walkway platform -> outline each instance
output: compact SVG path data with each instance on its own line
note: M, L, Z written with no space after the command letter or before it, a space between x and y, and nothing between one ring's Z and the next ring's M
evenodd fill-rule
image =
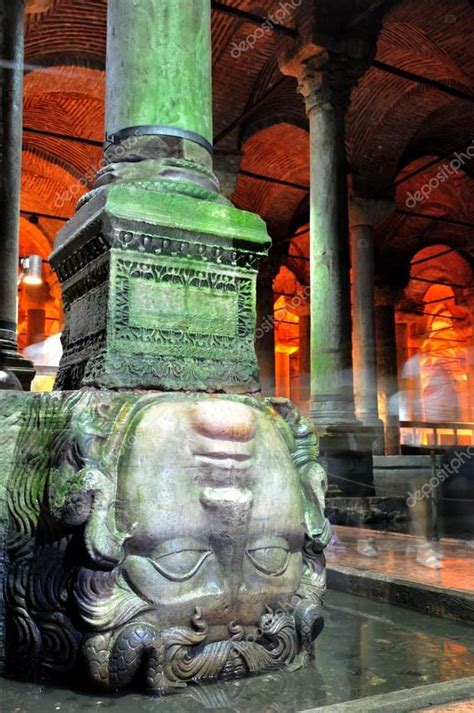
M420 563L424 559L436 565L427 555L425 541L421 538L405 534L341 526L332 526L336 542L331 543L327 550L328 588L411 608L430 615L474 623L474 544L452 539L443 539L433 544L433 549L439 558L440 568L433 568Z

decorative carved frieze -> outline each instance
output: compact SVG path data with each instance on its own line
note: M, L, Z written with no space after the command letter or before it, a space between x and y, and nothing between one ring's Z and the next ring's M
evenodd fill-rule
M189 196L155 192L122 185L108 190L105 196L97 195L81 208L73 221L63 231L50 261L62 282L65 309L64 353L58 374L57 388L66 389L88 386L212 391L253 392L259 390L258 369L254 346L256 274L269 242L261 219L233 208L230 204L204 203ZM114 201L114 190L120 198Z

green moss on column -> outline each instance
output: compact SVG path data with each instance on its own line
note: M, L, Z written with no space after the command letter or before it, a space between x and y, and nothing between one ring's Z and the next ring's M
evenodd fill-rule
M212 112L210 0L109 0L107 58L107 95L106 128L108 134L129 127L143 125L164 125L194 132L212 142Z

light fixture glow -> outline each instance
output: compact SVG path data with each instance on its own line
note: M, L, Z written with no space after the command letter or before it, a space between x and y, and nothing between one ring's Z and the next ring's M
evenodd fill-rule
M32 286L37 286L42 284L42 258L38 255L32 254L22 260L23 276L22 280L24 284Z

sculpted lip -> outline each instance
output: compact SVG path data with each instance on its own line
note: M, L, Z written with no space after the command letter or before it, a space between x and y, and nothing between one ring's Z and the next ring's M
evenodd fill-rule
M252 453L244 452L230 452L228 451L209 451L195 452L194 455L198 462L207 465L219 466L219 468L248 469L253 463Z

